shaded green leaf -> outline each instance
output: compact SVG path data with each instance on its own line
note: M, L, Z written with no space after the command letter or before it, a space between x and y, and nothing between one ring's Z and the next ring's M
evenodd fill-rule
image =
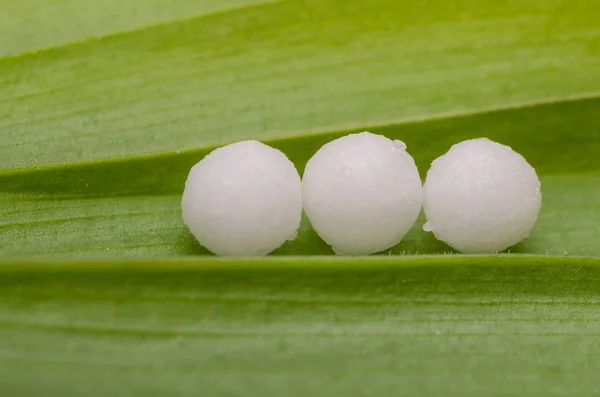
M599 364L593 353L597 351L600 314L597 290L599 260L577 258L505 257L458 257L342 259L336 258L295 258L230 262L226 260L141 262L8 264L0 269L0 370L0 388L10 396L189 396L206 395L259 396L270 395L323 396L410 395L437 396L526 395L531 396L588 395L596 392Z
M11 244L0 245L0 253L7 255L23 255L86 254L95 256L116 255L179 255L205 253L183 225L180 212L180 198L187 172L210 148L176 154L158 155L80 165L67 165L30 171L0 173L0 198L5 203L0 226L0 237ZM554 103L549 103L482 113L434 118L424 121L369 128L373 132L404 140L414 156L423 176L432 160L446 151L452 144L464 139L485 136L510 145L525 156L537 169L543 184L544 202L539 221L530 238L511 251L516 252L547 254L600 255L600 158L600 141L597 137L600 120L600 100L591 98ZM308 136L266 141L288 154L301 171L309 158L320 146L331 139L355 130L346 130ZM424 220L420 219L404 241L390 252L397 253L426 254L450 252L449 248L421 230ZM305 219L297 239L278 250L277 254L332 254L330 248L320 240Z

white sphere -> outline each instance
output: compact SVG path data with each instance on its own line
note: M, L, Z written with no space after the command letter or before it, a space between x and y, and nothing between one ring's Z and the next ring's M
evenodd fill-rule
M455 145L444 155L435 160L428 172L424 186L424 211L428 222L423 228L427 231L432 231L437 238L459 251L466 253L490 253L502 251L518 243L528 236L535 224L541 207L541 184L535 171L522 156L507 146L483 138L464 141Z
M265 255L279 247L287 240L294 238L301 220L302 206L301 183L299 175L292 162L280 151L257 141L243 141L219 148L213 151L192 168L187 179L182 200L182 210L184 222L201 245L217 255L252 256Z
M419 175L413 159L405 150L406 146L400 141L393 141L383 136L364 132L346 136L328 143L321 148L308 162L303 177L302 185L304 208L312 225L321 238L330 245L337 254L356 255L376 253L392 247L401 241L417 219L422 203L422 187Z

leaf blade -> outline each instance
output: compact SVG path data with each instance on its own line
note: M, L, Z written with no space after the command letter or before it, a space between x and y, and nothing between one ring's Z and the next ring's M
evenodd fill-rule
M379 0L367 6L359 2L312 1L305 3L292 1L166 25L0 63L0 82L7 87L1 94L0 129L5 138L0 148L3 169L111 158L216 145L249 136L263 138L327 128L334 129L348 123L368 124L447 112L491 107L555 96L575 95L600 90L596 77L600 56L593 50L598 43L597 23L586 2L574 2L565 14L558 2L511 2L501 5L494 1L470 3L466 17L440 2L438 15L421 13L418 4L400 8L386 1ZM40 66L52 73L38 73ZM517 57L518 63L506 62ZM318 24L320 18L329 24Z
M400 386L410 395L482 395L500 390L509 393L531 386L531 394L545 396L556 388L584 394L595 387L588 377L597 372L597 364L586 361L597 340L596 322L600 321L596 291L598 259L516 256L365 258L278 258L230 261L225 259L93 262L19 262L0 269L0 290L5 298L0 304L0 365L9 376L2 377L3 388L19 395L47 390L53 395L141 395L147 391L186 396L202 391L208 394L258 395L292 389L301 394L338 395L359 395L376 389L380 395L395 395ZM37 382L24 382L26 375L35 377Z
M69 165L31 172L0 174L0 201L7 210L1 211L3 222L0 226L0 237L11 244L0 244L0 252L4 255L133 255L137 256L206 254L187 231L180 218L180 195L189 168L211 149L207 148L178 155L151 156L108 163L102 162L89 165ZM423 175L432 160L446 151L454 143L464 139L486 136L512 146L529 160L540 174L543 185L544 205L539 222L530 239L511 250L515 252L562 255L599 255L597 240L600 233L600 193L598 181L600 140L596 139L600 101L595 97L563 102L556 102L443 118L432 118L424 121L369 128L373 132L406 141ZM267 142L287 153L301 172L307 160L323 143L354 130L346 130ZM404 242L393 249L392 253L446 253L452 250L421 230L424 220L422 216ZM332 254L330 248L321 241L304 218L298 238L278 250L276 254Z
M134 0L107 0L100 2L85 0L55 0L51 2L4 0L2 5L4 11L0 16L0 57L15 57L74 44L87 40L126 31L130 31L183 18L216 13L245 7L256 4L256 0L203 0L191 2L179 0L170 1L158 0L145 1L142 8L139 2Z

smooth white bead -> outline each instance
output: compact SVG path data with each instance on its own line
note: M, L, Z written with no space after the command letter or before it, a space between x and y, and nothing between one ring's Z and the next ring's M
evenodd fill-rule
M338 254L355 255L376 253L392 247L400 242L416 221L422 205L422 185L413 158L405 151L406 147L401 141L393 141L383 136L365 132L346 136L328 143L321 148L308 162L303 176L302 184L304 208L315 230Z
M217 255L252 256L266 255L282 245L286 240L294 238L300 223L302 210L301 180L293 163L280 151L257 141L242 141L215 150L192 168L187 179L182 201L182 212L185 223L201 245Z
M424 188L424 209L428 222L423 228L427 231L432 231L437 238L459 251L466 253L490 253L502 251L518 243L528 236L535 224L541 207L541 184L535 171L522 156L509 147L484 138L465 141L455 145L445 154L434 161L428 171Z

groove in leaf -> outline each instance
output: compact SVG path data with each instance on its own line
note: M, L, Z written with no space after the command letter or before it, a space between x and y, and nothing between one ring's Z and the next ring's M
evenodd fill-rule
M84 165L68 165L36 171L0 172L0 200L9 211L1 210L0 237L11 244L0 244L0 253L7 255L52 255L56 254L121 255L173 255L206 253L186 230L180 215L180 196L189 168L212 148L178 154L150 156ZM431 161L460 140L483 136L508 144L524 155L537 170L543 181L544 203L539 221L530 238L510 251L514 252L586 255L600 255L600 162L599 115L600 99L592 98L553 103L418 122L371 128L365 127L349 131L330 131L311 136L281 139L267 142L287 153L301 171L309 158L322 144L341 135L366 129L405 141L423 176ZM424 220L420 220L402 243L393 249L391 253L446 253L452 250L421 230ZM332 254L330 248L319 239L305 219L297 239L284 245L276 254Z

